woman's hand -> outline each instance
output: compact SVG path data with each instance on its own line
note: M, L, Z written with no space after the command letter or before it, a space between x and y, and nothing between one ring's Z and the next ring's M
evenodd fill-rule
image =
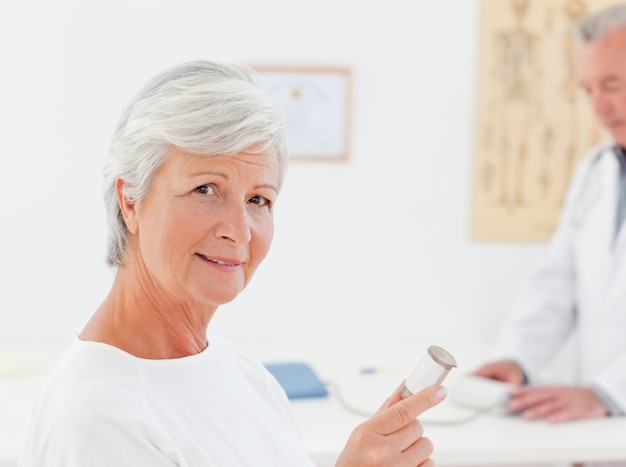
M429 387L414 395L404 399L400 396L401 385L385 402L379 410L368 420L355 428L337 462L335 467L431 467L435 465L429 458L434 449L431 441L423 436L423 427L416 417L428 409L440 403L447 395L446 388L439 386Z

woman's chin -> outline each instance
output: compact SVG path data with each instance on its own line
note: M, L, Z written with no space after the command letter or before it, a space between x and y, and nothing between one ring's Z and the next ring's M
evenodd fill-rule
M233 291L221 290L217 293L205 294L199 300L206 306L212 307L216 308L220 306L228 303L234 300L238 296L242 289L238 289Z

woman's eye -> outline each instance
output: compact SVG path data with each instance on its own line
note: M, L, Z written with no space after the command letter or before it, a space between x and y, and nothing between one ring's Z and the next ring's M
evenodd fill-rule
M264 197L258 195L254 195L256 196L251 197L249 201L254 204L258 206L269 206L271 201Z
M212 185L202 185L195 188L196 193L197 192L203 194L213 194L215 191Z

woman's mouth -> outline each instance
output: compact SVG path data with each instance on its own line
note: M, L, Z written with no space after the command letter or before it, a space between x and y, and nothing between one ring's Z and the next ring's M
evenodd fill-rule
M213 263L220 265L232 267L237 266L241 263L235 262L213 258L208 257L199 253L197 253L198 256L207 261Z

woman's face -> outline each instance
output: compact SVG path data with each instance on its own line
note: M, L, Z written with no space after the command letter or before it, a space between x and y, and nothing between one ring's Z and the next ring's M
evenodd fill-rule
M138 262L142 272L140 278L149 287L156 287L155 295L192 304L217 306L232 300L244 289L259 264L267 254L273 235L273 205L278 193L278 163L276 157L263 154L240 153L228 158L205 157L172 150L166 161L155 173L149 194L135 206L131 207L126 221L133 236L132 260Z

